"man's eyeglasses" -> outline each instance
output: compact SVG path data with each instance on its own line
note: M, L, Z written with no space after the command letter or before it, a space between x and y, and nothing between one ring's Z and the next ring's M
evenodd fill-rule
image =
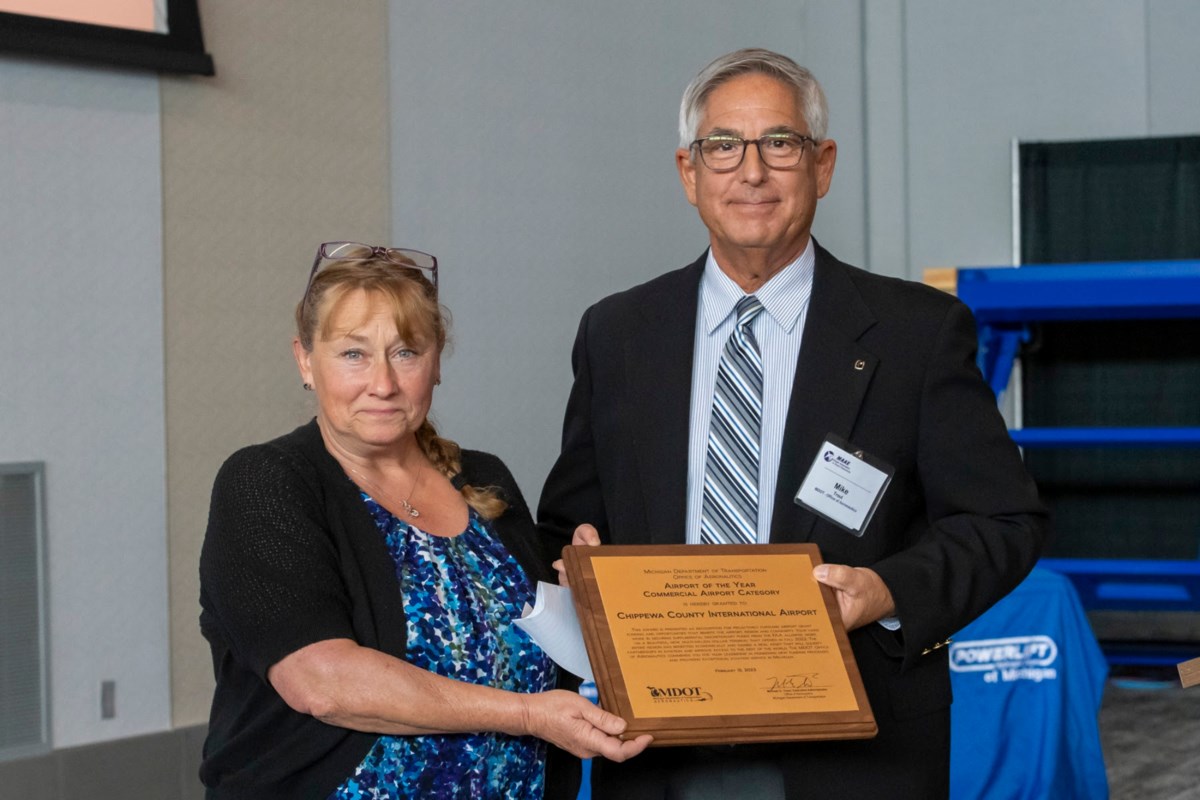
M430 273L430 279L436 292L438 284L437 258L425 252L407 249L373 246L355 242L335 241L320 244L307 283L304 298L306 300L314 279L323 261L344 261L377 258L402 267L419 269Z
M714 172L727 172L736 169L743 162L747 146L752 143L757 147L760 160L769 167L775 169L786 169L794 167L800 163L808 144L816 144L816 140L806 135L786 132L767 134L756 139L747 140L737 136L721 134L704 137L692 142L691 147L698 149L701 159L707 168Z

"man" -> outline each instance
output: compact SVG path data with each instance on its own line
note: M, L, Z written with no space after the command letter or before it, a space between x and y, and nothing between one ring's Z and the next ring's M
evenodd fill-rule
M651 749L626 764L595 764L596 798L936 798L948 795L950 690L945 640L1013 588L1032 568L1046 533L1046 514L974 362L976 339L970 311L953 297L918 284L873 275L839 262L809 236L816 206L830 186L838 149L826 135L826 101L811 74L783 55L747 49L718 58L696 77L683 96L677 164L685 194L710 232L710 249L692 265L601 301L584 313L573 352L575 380L566 412L562 452L547 481L539 510L541 529L555 551L573 543L814 542L826 562L813 575L834 590L880 731L873 740ZM815 461L840 453L861 478L892 476L865 499L854 518L838 517L804 481Z

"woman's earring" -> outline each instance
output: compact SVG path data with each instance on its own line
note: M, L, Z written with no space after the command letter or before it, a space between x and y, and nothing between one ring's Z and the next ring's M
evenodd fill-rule
M311 384L307 383L303 383L302 385L304 390L307 391L312 391L313 388Z

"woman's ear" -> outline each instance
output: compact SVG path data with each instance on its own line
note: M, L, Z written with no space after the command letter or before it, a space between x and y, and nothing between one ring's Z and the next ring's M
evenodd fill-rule
M313 385L313 379L310 361L312 353L304 348L298 337L293 339L293 354L297 364L303 384L307 389Z

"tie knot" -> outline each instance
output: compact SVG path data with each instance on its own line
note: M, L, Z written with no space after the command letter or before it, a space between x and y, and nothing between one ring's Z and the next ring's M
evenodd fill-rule
M764 307L755 295L748 295L740 299L735 307L737 318L737 326L743 328L751 324Z

